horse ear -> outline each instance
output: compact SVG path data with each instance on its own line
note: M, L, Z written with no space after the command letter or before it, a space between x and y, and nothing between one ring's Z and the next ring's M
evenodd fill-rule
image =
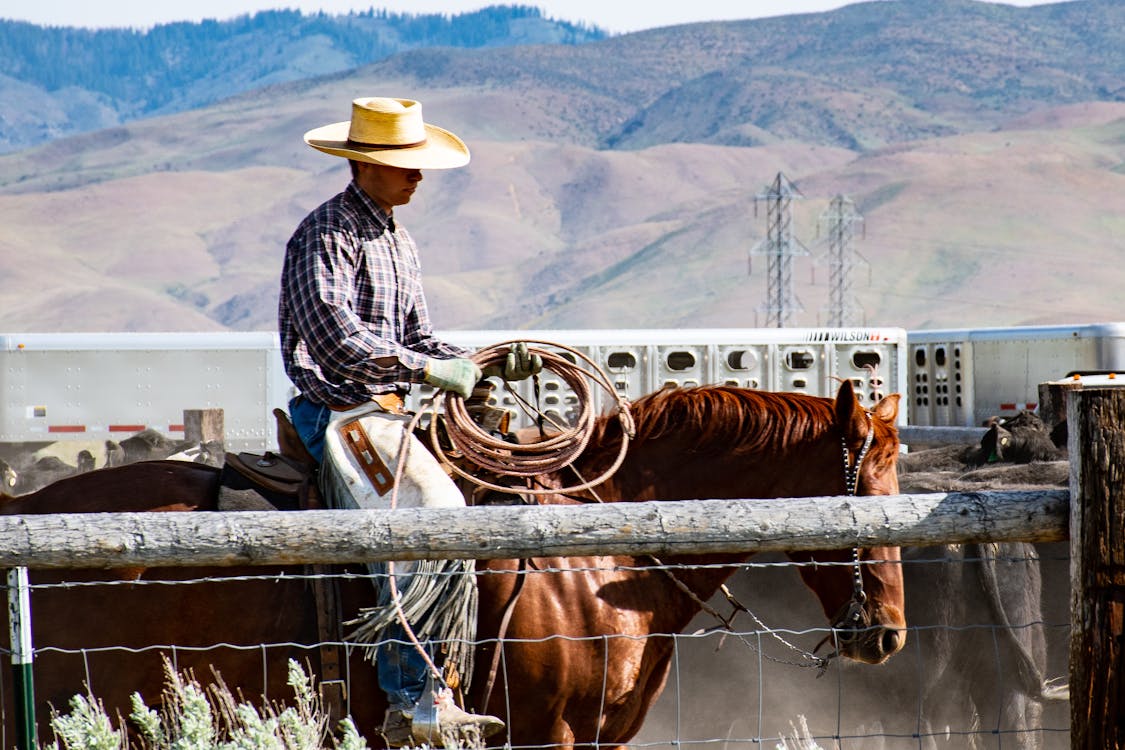
M861 440L867 436L868 423L865 412L856 398L852 381L845 378L841 383L836 396L835 407L836 421L848 438Z
M872 410L872 414L876 417L887 423L893 424L897 421L898 411L900 403L900 394L892 394L885 397L878 402Z

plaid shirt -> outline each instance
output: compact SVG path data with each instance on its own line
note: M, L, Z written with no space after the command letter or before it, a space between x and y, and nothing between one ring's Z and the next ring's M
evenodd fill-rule
M425 359L467 356L467 351L434 338L424 297L417 248L407 231L352 181L344 191L325 202L304 219L288 242L281 278L279 325L283 359L287 374L303 395L318 404L344 406L361 403L371 396L401 389L403 383L422 382ZM393 358L393 364L380 365L375 358Z

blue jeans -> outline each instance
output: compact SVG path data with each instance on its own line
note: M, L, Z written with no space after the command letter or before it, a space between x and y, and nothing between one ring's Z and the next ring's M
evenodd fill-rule
M396 623L387 629L385 638L403 642L384 643L377 648L376 657L379 686L386 694L392 708L411 708L418 702L424 690L428 667L424 658L408 640L402 626ZM290 419L301 439L312 456L319 462L323 461L326 428L333 413L328 407L314 403L299 395L289 402Z
M405 633L400 624L396 623L386 629L384 637L402 642L383 643L377 648L376 661L379 685L387 695L390 707L394 709L409 709L416 705L421 697L425 687L428 670L428 665L420 652L409 642Z
M290 418L293 425L301 439L310 453L319 463L323 461L325 429L331 417L331 410L326 406L313 403L302 395L298 395L289 401Z

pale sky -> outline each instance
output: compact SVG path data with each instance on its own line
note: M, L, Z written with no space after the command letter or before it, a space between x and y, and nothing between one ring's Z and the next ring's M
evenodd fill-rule
M385 0L381 2L346 0L0 0L0 18L30 21L41 25L146 28L159 23L207 18L224 19L261 10L281 8L299 8L307 14L320 10L332 14L379 8L395 12L424 13L460 13L498 4L517 4L537 6L547 15L561 20L593 23L612 32L621 32L700 21L737 19L824 11L851 4L843 0L665 0L642 2L635 0L420 0ZM1006 0L1004 4L1022 6L1043 4L1045 0Z

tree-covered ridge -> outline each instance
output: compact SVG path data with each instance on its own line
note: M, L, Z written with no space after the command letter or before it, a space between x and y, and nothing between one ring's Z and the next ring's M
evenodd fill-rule
M222 21L164 23L147 30L120 28L94 30L75 27L44 27L24 22L0 19L0 99L10 98L32 104L27 87L37 96L64 97L67 89L98 97L100 106L117 113L120 122L155 113L168 113L200 106L256 87L340 71L367 64L405 50L426 47L482 48L522 44L577 44L605 38L608 33L593 26L550 19L534 6L493 6L456 15L393 13L378 9L344 15L304 14L295 10L270 10ZM63 131L75 132L105 125L104 111L100 121L85 123L64 100L57 105L70 112L71 128L59 123Z
M437 46L476 48L507 45L530 39L551 43L574 44L604 38L607 34L595 27L546 19L538 8L527 6L493 6L473 12L455 15L390 13L381 9L336 16L320 13L305 15L295 10L269 10L224 21L181 22L158 25L148 30L118 28L94 30L74 27L43 27L24 22L0 20L0 68L9 76L53 90L74 85L116 96L153 86L175 86L188 83L223 63L213 55L235 42L246 46L246 57L254 57L252 49L279 45L318 34L362 64L411 48Z

